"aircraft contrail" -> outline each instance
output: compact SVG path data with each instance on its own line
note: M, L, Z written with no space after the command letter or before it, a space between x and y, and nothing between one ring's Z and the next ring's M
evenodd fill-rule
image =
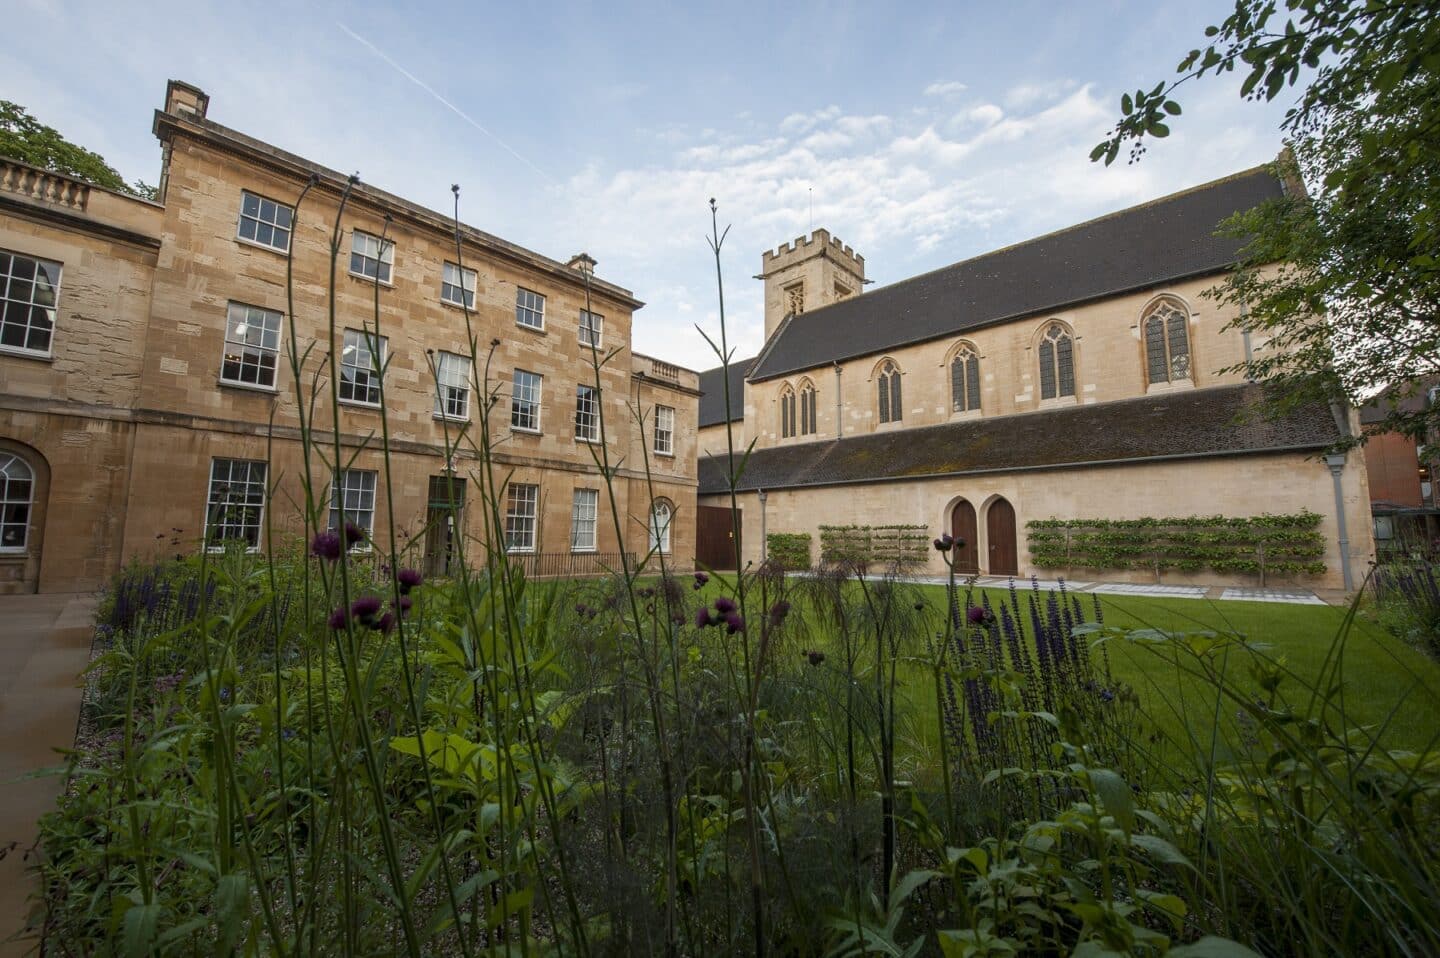
M407 70L368 40L352 30L344 24L337 21L337 26L354 40L362 44L386 63L423 90L470 125L491 139L507 152L552 184L558 185L557 181L486 128L419 78Z

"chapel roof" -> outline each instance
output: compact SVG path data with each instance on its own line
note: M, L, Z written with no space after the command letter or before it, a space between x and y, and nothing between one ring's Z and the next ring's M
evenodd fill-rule
M729 366L730 393L729 412L727 418L724 387L725 377L725 366L717 367L699 372L699 386L700 392L698 424L700 428L742 420L744 416L744 381L746 373L754 362L754 357L732 361Z
M1291 451L1319 451L1341 437L1329 406L1317 404L1299 407L1278 418L1266 418L1258 408L1264 386L1243 384L1170 392L1145 397L954 422L931 426L885 430L843 439L792 444L753 450L747 461L738 488L745 490L790 488L1092 466L1112 464ZM700 495L727 492L725 456L707 456L699 460Z
M1236 264L1244 238L1215 235L1223 219L1283 195L1282 182L1269 166L1263 166L992 252L787 318L761 353L749 376L754 382L948 336L1000 322L1046 313L1090 301L1222 271Z

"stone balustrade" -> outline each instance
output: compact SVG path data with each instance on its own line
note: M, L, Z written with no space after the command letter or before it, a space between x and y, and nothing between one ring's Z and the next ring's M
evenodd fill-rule
M10 159L0 158L0 192L12 193L79 212L85 212L89 201L90 185L67 176L33 167Z

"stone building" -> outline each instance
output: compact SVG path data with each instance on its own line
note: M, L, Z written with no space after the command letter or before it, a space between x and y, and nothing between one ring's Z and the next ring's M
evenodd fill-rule
M821 525L923 525L933 536L951 530L968 540L959 567L988 574L1040 574L1026 549L1026 522L1037 519L1121 519L1318 512L1327 571L1304 582L1340 588L1362 572L1373 551L1363 453L1327 462L1317 455L1356 421L1351 409L1305 408L1273 422L1253 414L1259 388L1231 371L1267 345L1249 332L1227 326L1237 315L1203 296L1234 265L1242 242L1215 233L1222 219L1280 194L1288 186L1265 167L1252 170L867 292L864 258L822 229L762 255L766 341L759 355L732 368L730 407L722 398L723 370L700 373L701 508L728 505L725 428L756 445L739 481L743 514L741 561L759 561L765 550L762 530L810 534L817 559ZM1076 570L1076 577L1155 582L1153 571ZM1166 574L1166 582L1254 579L1201 572ZM931 551L926 572L943 572L940 556Z
M191 85L172 81L153 123L163 156L158 203L123 195L0 159L0 591L94 590L128 558L238 542L249 548L279 547L300 534L307 474L317 522L354 521L370 534L357 548L389 548L392 531L413 560L441 573L463 540L473 556L489 534L538 573L586 571L657 546L681 566L691 562L696 488L697 374L631 350L632 316L643 304L628 290L595 276L595 260L582 253L564 263L539 255L218 124L208 118L209 97ZM600 465L614 468L613 492L623 531L616 530ZM489 435L492 469L481 468L482 436Z

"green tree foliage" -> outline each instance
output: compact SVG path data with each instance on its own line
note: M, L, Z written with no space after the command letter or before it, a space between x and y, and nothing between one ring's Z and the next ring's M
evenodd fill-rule
M55 129L42 123L17 104L6 100L0 100L0 154L34 166L77 178L102 187L150 199L155 198L156 189L140 181L131 185L98 154L69 141Z
M1280 125L1293 147L1279 162L1281 174L1292 187L1285 197L1235 218L1228 227L1251 238L1239 268L1214 295L1218 301L1241 309L1243 325L1268 344L1247 369L1252 376L1277 386L1275 403L1280 409L1319 398L1358 401L1400 380L1397 401L1420 387L1419 380L1440 372L1440 221L1440 4L1432 0L1236 0L1234 12L1218 26L1207 27L1208 46L1190 51L1177 66L1178 77L1122 96L1120 121L1090 155L1111 164L1128 145L1130 163L1140 160L1150 137L1165 137L1181 109L1173 93L1188 81L1238 70L1245 72L1240 94L1247 100L1272 100L1291 89L1299 95ZM1399 431L1421 438L1440 423L1440 412L1420 402L1397 406L1371 431Z

